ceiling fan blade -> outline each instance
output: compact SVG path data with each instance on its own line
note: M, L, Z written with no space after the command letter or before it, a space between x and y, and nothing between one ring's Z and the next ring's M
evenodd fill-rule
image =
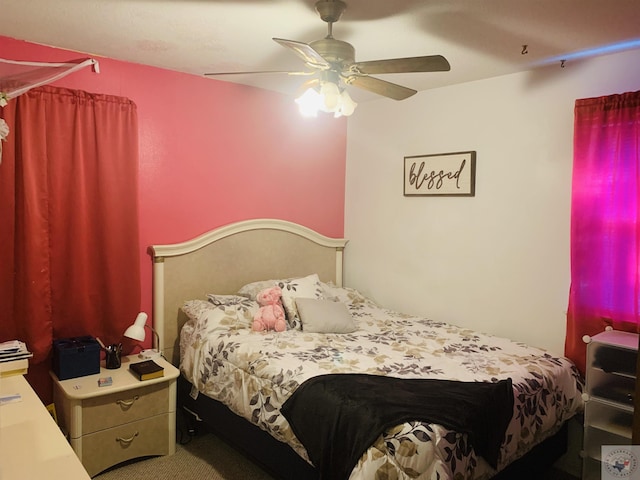
M346 83L395 100L402 100L414 95L417 91L406 87L385 81L377 78L366 76L352 76L346 78Z
M292 50L300 57L304 60L306 64L314 68L318 68L325 69L330 68L330 64L317 52L309 45L305 43L296 41L277 38L272 39L279 44Z
M360 73L367 74L407 73L422 72L450 71L450 64L442 55L433 55L431 56L412 57L402 58L381 60L358 62L352 64L351 68Z
M294 76L301 75L299 76L313 75L318 72L313 72L283 71L240 71L238 72L218 72L204 73L205 76L211 76L234 75L261 74L285 74Z

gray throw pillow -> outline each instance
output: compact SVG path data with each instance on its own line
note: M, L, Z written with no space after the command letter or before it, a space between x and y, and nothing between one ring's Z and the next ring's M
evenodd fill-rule
M295 301L303 331L309 333L350 333L356 331L356 324L347 307L342 303L324 299L304 298L299 296Z

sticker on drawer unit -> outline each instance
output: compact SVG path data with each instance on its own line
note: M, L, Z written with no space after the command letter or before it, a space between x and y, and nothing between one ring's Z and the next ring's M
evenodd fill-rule
M601 469L601 480L625 479L630 480L640 480L640 471L639 467L640 451L640 446L636 445L602 445L601 450L601 456L602 460Z

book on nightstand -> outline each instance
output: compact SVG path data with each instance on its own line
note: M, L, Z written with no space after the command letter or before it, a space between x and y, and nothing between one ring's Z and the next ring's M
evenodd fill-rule
M130 364L129 368L141 381L146 380L152 379L164 376L164 371L163 367L159 365L155 362L150 359L144 361Z

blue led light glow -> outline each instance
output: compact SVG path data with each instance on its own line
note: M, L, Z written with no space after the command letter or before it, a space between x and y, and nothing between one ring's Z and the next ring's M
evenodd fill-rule
M576 52L557 56L546 59L541 62L543 64L548 64L558 62L564 60L566 61L580 59L596 56L620 52L637 48L640 48L640 38L608 45L601 46Z

